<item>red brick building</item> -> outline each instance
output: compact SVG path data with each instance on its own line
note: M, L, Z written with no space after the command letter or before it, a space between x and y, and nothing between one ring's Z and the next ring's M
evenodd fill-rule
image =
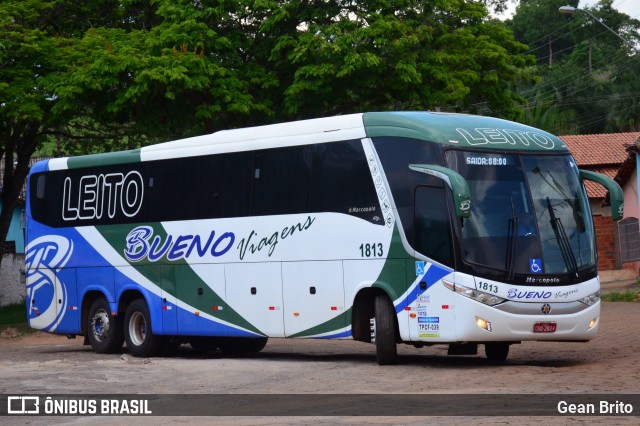
M573 155L580 168L590 170L604 174L616 180L623 188L625 195L625 215L623 221L617 224L612 221L607 199L608 195L606 190L601 186L589 181L585 182L594 218L598 251L598 265L600 270L613 270L625 268L639 270L633 260L635 253L630 256L625 254L634 252L634 245L640 249L640 245L634 238L628 236L638 234L638 205L636 163L636 157L635 152L630 151L636 144L640 137L640 132L591 135L577 135L560 137L566 144Z

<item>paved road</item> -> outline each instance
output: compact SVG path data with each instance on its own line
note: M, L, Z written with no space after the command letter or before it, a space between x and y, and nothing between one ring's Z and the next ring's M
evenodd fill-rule
M603 303L600 331L596 339L587 343L528 342L512 346L509 358L504 365L493 365L482 356L446 356L446 347L435 346L419 349L404 345L399 347L400 364L396 366L377 366L373 345L350 341L298 340L271 339L262 353L242 358L226 358L219 353L199 354L184 346L176 356L150 359L133 358L125 352L108 356L95 354L78 339L74 340L42 333L16 338L0 338L0 394L62 394L111 393L195 394L199 393L234 394L395 394L402 393L451 394L589 394L640 394L640 303ZM216 420L216 424L376 424L422 424L425 419L416 417L389 418L335 417L272 418L228 417ZM582 417L547 418L543 422L552 424L581 423L598 419ZM86 422L110 424L109 418L57 418L69 423ZM617 417L606 419L607 424L637 424L638 418ZM521 424L528 418L502 417L498 423ZM459 418L445 417L430 419L432 424L450 424ZM496 424L497 418L475 417L473 424ZM212 419L188 418L191 423L207 425ZM155 424L158 419L144 418L142 423ZM536 424L531 417L523 424ZM186 418L176 418L174 422L183 422ZM35 418L30 424L40 424Z

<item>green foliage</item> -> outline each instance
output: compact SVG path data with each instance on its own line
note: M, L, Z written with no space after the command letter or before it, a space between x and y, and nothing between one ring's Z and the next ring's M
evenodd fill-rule
M27 319L26 308L25 303L19 303L5 306L0 308L0 325L12 325L16 324L27 323Z
M551 0L529 0L521 3L511 25L519 39L530 44L531 52L536 54L539 62L534 72L540 75L535 84L519 86L519 91L527 100L523 119L526 124L542 128L556 134L592 134L627 131L637 131L640 127L640 76L637 72L640 66L640 55L627 44L586 13L579 11L573 16L563 16L558 13L558 6L568 2ZM597 7L588 11L631 43L638 43L640 39L640 22L614 10L611 0L602 0ZM560 17L564 23L556 21Z
M640 302L640 293L637 291L626 291L622 293L611 293L602 295L601 298L603 301L610 302Z
M509 89L510 83L522 79L522 71L532 60L521 54L525 49L503 25L488 21L485 6L476 2L438 0L429 2L403 1L348 2L342 1L269 1L199 2L195 7L191 1L156 0L151 2L159 19L151 28L91 28L68 46L67 54L74 66L54 84L58 100L54 113L64 115L81 107L91 111L90 117L101 122L131 122L150 137L188 135L225 128L300 118L368 110L448 108L467 110L478 102L492 115L516 117L521 98Z
M0 216L0 241L4 238L12 210L28 170L29 157L44 143L48 152L61 155L111 151L230 128L368 110L433 109L479 112L509 118L519 118L523 99L512 90L516 83L527 82L532 58L504 25L489 18L486 5L498 11L507 0L464 1L460 0L285 0L85 0L2 0L0 10L0 155L8 166L3 181L3 211Z

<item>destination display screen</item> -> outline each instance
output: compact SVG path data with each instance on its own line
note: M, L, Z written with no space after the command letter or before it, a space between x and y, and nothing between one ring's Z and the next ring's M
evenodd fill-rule
M480 153L466 152L464 154L465 164L472 166L506 166L511 165L512 160L510 156L503 155L499 154L488 154Z

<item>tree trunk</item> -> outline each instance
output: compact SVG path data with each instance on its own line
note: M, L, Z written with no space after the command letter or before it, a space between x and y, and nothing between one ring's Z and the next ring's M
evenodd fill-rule
M31 157L37 145L37 134L38 126L34 124L25 125L22 132L14 131L5 143L4 155L5 169L2 178L2 192L0 198L2 201L2 209L0 212L0 245L4 245L6 241L14 210L18 203L20 195L22 189L29 171ZM14 156L17 161L14 166ZM2 261L2 256L0 256L0 266Z

